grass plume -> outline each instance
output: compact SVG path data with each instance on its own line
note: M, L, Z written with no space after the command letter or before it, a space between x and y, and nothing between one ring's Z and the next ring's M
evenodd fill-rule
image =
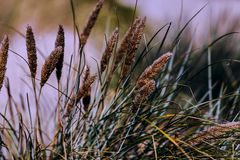
M143 35L143 33L145 26L146 21L146 17L144 17L144 18L140 20L139 24L136 24L138 25L132 28L133 30L134 28L132 37L129 43L131 44L127 47L125 62L124 60L123 69L121 75L122 78L125 77L131 68L135 61L136 52L138 48L140 41Z
M37 66L37 60L36 45L33 30L32 32L32 27L28 25L27 27L26 34L26 44L27 52L29 67L31 75L31 76L34 80L36 76Z
M163 55L154 61L153 64L152 64L144 70L144 71L140 76L137 81L137 86L144 86L148 80L148 79L152 79L155 76L161 71L168 61L169 59L172 55L173 54L169 52L164 54Z
M82 46L86 46L85 45L89 36L94 25L95 24L98 17L100 11L103 5L104 1L105 0L98 0L98 1L95 7L91 13L87 21L86 25L85 25L83 30L80 36L80 43Z
M5 35L1 43L0 54L0 90L1 90L3 83L5 75L7 62L8 57L9 41L8 37L9 36Z
M43 87L45 83L46 83L54 69L56 68L57 63L58 63L60 58L62 54L62 50L63 50L61 46L60 46L56 48L51 52L51 53L47 59L46 59L41 71L41 80L40 84L42 88Z
M119 34L119 30L117 27L115 30L108 41L107 44L106 48L104 52L100 63L101 73L105 70L107 66L112 55L112 54L114 47L116 44Z
M141 18L139 17L137 17L134 21L134 22L129 28L125 34L123 39L117 52L116 53L115 63L114 68L114 70L121 61L125 55L126 52L129 47L131 47L131 43L132 39L133 36L136 31L137 25L138 27L141 22Z
M62 47L62 52L58 62L56 65L56 76L58 81L60 81L62 73L63 64L64 58L64 52L65 42L64 29L62 25L59 25L58 31L55 43L55 48L60 47L58 46Z

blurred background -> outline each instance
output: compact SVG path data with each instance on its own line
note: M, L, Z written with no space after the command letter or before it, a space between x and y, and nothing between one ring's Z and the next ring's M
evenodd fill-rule
M194 15L205 5L206 6L190 23L182 35L177 54L180 55L185 52L191 42L193 46L192 50L197 50L205 47L217 38L227 33L240 31L240 1L236 0L170 0L137 0L136 16L147 16L147 25L143 42L149 40L159 28L168 23L172 23L166 42L161 53L169 50L172 43L177 34L180 30L189 20ZM31 25L34 32L37 46L42 53L38 53L38 70L37 78L40 78L40 71L45 57L49 55L54 46L58 25L63 24L65 31L66 42L65 55L65 63L68 64L70 60L70 56L74 53L73 15L70 0L43 0L39 1L33 0L0 0L0 39L2 39L4 34L10 35L10 48L27 59L24 35L26 30L26 25ZM122 37L127 28L131 25L136 0L105 0L105 3L85 49L87 60L93 70L96 69L96 63L93 58L100 61L105 42L104 37L109 35L115 27L119 26L120 30L120 37ZM31 91L29 72L27 65L21 58L10 51L8 62L6 75L9 79L11 89L16 101L20 102L20 93L23 97ZM238 33L227 37L216 43L212 48L212 61L229 58L240 59L240 42ZM223 64L217 65L217 69L213 67L213 83L217 84L215 88L217 94L223 82L229 84L230 90L239 85L239 65L234 63L228 64ZM81 31L91 11L94 7L96 0L72 0L76 15L76 23ZM192 79L190 85L195 93L203 94L207 85L207 72L203 70L196 78ZM52 108L48 104L56 103L57 93L53 88L47 87L43 89L43 101L47 104L47 108ZM201 55L197 52L194 53L196 57L193 61L192 71L196 72L207 64L207 54ZM6 90L4 86L0 94L0 105L5 106L7 101ZM158 36L152 44L159 43L166 31L166 27ZM55 74L53 74L50 79L49 83L56 86ZM67 75L63 73L63 83L64 84ZM69 69L65 64L64 69L64 73ZM45 98L49 96L53 98Z

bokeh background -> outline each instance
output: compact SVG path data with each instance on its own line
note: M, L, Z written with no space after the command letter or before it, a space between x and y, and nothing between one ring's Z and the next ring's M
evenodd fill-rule
M183 34L180 44L179 54L185 51L191 42L193 43L193 51L206 46L218 37L227 33L240 31L240 1L236 0L170 0L138 0L136 11L137 16L147 16L147 25L143 42L149 40L157 30L171 21L172 25L162 52L168 51L174 38L179 31L195 13L197 13L205 4L206 6L189 24ZM68 65L71 55L75 52L73 25L73 16L70 0L0 0L0 39L2 39L4 34L10 35L10 48L25 58L27 57L24 36L27 25L31 25L34 31L37 46L41 52L38 53L38 72L37 77L40 78L40 70L46 56L48 56L54 46L58 25L61 24L64 26L66 35L65 62ZM87 57L87 62L94 71L97 65L94 59L100 61L105 42L104 37L109 35L117 25L120 28L121 38L131 22L134 14L135 0L105 0L105 3L85 49ZM20 96L25 97L27 93L31 92L31 87L28 67L26 63L18 56L10 51L8 61L6 77L9 78L11 89L16 102L20 102ZM218 42L212 49L212 61L216 61L223 58L231 58L240 59L240 43L239 39L240 35L234 34ZM230 85L229 89L237 87L240 75L238 64L222 64L217 68L213 68L213 83L217 83L215 88L217 94L223 81ZM76 16L76 23L81 31L87 18L95 4L97 0L73 0L73 4ZM199 93L204 93L207 86L207 72L201 72L190 84L194 92ZM47 105L46 109L51 109L51 104L56 102L57 93L52 87L47 87L43 89L43 97L42 101ZM202 66L206 65L206 55L199 55L196 51L197 63L192 67L193 72L197 72ZM5 106L7 102L7 96L5 86L0 93L0 105ZM165 32L159 34L153 44L160 42ZM49 83L56 86L55 75L52 75ZM68 71L68 66L64 64L64 73ZM66 74L63 74L62 83L66 81Z

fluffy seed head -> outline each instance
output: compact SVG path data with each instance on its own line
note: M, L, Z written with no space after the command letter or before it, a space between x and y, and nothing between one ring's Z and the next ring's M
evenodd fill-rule
M135 30L133 31L133 35L131 41L130 39L130 44L128 48L127 49L126 54L126 58L123 66L123 70L121 76L122 78L126 76L131 67L135 60L135 58L136 52L138 47L143 34L143 29L144 31L146 21L146 17L144 17L144 18L140 20L140 21L137 25L136 27L135 25Z
M155 81L153 80L148 80L146 83L146 84L136 91L136 96L134 98L134 102L135 104L139 104L147 100L149 96L155 89Z
M1 90L3 83L5 75L7 62L8 54L9 44L9 40L7 35L5 35L1 43L0 54L0 90Z
M55 43L55 48L60 47L58 46L62 47L62 52L58 62L56 66L56 76L58 81L60 81L60 79L62 74L62 70L64 58L64 53L65 41L64 30L62 25L59 25L58 31Z
M43 87L45 83L46 83L54 69L55 69L60 57L62 53L62 47L58 46L60 47L55 48L51 53L47 59L46 59L41 71L41 80L40 84L42 88Z
M128 48L132 46L131 45L132 38L134 34L134 32L139 24L140 24L141 20L141 18L137 17L134 21L133 25L130 27L129 28L125 35L124 36L124 37L116 54L114 69L116 68L119 63L123 58Z
M65 117L67 117L71 112L73 108L75 103L77 104L80 100L82 98L83 98L84 108L86 110L88 105L88 101L89 103L91 98L90 96L91 86L95 80L96 79L96 75L92 75L91 77L90 72L90 71L88 67L87 66L84 77L83 78L83 83L78 92L75 96L75 93L71 98L71 99L68 104L66 110Z
M137 86L141 87L141 86L145 85L146 81L146 79L150 79L152 78L160 72L168 61L172 55L173 54L169 52L167 53L166 53L153 62L153 64L146 68L139 78L138 78L137 82Z
M31 76L34 80L35 79L37 68L37 61L36 46L35 41L34 34L32 30L32 27L31 26L27 26L26 35L26 43L27 53L29 65L30 70L31 74Z
M96 75L92 75L94 76L89 76L86 81L84 81L82 86L79 90L77 96L77 98L78 100L82 98L85 94L86 93L88 92L91 87L91 86L95 80L96 79Z
M101 69L101 74L106 68L106 67L108 64L111 57L111 55L113 51L113 50L118 38L119 32L118 28L115 29L115 30L108 41L107 44L106 48L102 57L100 65Z
M235 129L240 129L240 122L229 122L229 123L217 125L217 126L212 127L209 129L198 134L192 139L188 142L192 145L196 145L205 141L208 141L216 139L221 137L222 136L226 135L227 133L233 131Z
M91 13L91 15L90 15L86 24L80 36L80 42L83 47L86 43L92 29L95 24L96 21L100 11L103 5L104 1L105 0L98 0L98 2L95 7Z

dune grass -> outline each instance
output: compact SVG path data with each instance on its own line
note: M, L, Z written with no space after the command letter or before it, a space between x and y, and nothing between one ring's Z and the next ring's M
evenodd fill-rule
M8 103L5 105L10 108L10 116L6 116L6 113L0 113L2 119L0 137L0 156L4 159L218 159L222 158L231 159L236 159L240 156L238 139L240 128L238 105L239 101L239 86L235 86L233 92L227 92L228 84L222 84L217 97L213 95L214 84L212 75L216 64L225 63L240 63L238 59L222 59L218 61L212 61L212 48L216 43L224 38L238 32L228 32L197 51L202 54L207 54L207 65L201 67L195 73L193 68L197 59L193 55L195 51L191 43L189 43L186 50L180 51L183 32L191 21L204 7L197 12L176 35L169 49L164 53L165 43L171 27L171 23L165 25L157 31L147 43L144 34L147 17L134 17L133 22L123 37L119 35L119 25L106 40L105 49L102 58L99 62L97 72L93 72L90 66L87 67L84 49L104 2L103 0L99 0L86 22L81 33L74 20L74 33L78 38L75 42L79 44L68 65L63 65L65 51L64 26L60 25L56 38L55 47L46 59L43 66L37 66L37 48L34 37L34 32L30 26L27 27L26 36L26 42L28 58L24 58L29 67L29 79L32 83L32 92L20 97L21 103L17 104L12 96L10 86L6 83ZM40 103L43 95L41 91L48 87L54 87L59 96L55 104L50 105L56 109L52 123L54 128L54 136L49 136L42 124L45 119L43 111L44 103ZM208 74L206 82L208 87L204 94L195 95L190 85L193 79L205 70ZM7 63L8 37L4 37L0 51L0 81L2 86ZM163 29L166 29L164 35L156 47L151 43ZM59 86L53 86L47 82L49 78L53 74L56 69L56 80ZM62 67L68 67L67 78L62 75ZM36 70L41 70L41 79L36 78ZM34 94L34 101L29 100L29 94ZM68 79L66 84L60 83L63 78ZM34 107L36 111L34 116L30 112ZM12 113L15 106L17 118ZM75 18L74 6L72 1L72 10Z

